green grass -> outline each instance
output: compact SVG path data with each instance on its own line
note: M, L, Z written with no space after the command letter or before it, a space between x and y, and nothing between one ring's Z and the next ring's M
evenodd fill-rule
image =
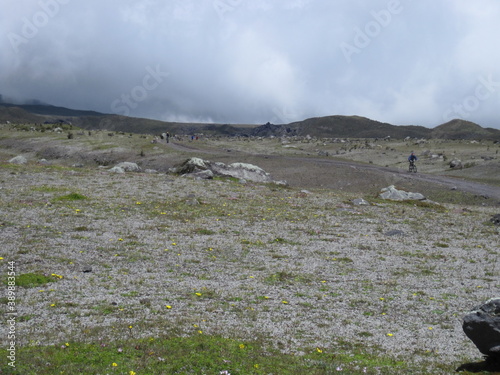
M42 274L36 273L26 273L20 275L16 277L16 286L24 287L26 288L40 286L57 280L53 277L46 276Z
M48 346L29 346L17 348L16 369L3 362L0 372L7 374L39 375L60 374L135 374L139 375L174 374L219 374L224 370L232 375L261 374L300 375L331 374L339 372L350 374L399 374L420 373L415 369L409 368L405 362L381 353L372 353L361 344L355 345L345 342L338 342L332 350L324 348L312 348L304 349L304 355L284 354L260 340L252 342L231 339L197 333L189 337L152 338L139 340L129 339L118 342L103 342L83 343L70 341Z

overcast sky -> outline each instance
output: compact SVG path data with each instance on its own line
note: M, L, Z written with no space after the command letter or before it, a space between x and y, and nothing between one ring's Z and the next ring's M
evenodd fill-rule
M358 115L393 124L415 124L433 127L454 118L463 118L487 127L500 128L500 1L495 0L49 0L1 0L0 23L0 92L4 101L36 99L53 105L171 121L192 121L226 123L287 123L311 117L331 115Z

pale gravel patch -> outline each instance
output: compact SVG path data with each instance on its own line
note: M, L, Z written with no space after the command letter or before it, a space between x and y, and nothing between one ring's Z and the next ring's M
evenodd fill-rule
M164 175L138 174L115 175L99 170L79 170L75 173L27 169L13 176L8 170L0 170L2 183L0 212L6 224L1 227L4 260L16 260L19 274L34 271L64 275L63 280L40 287L18 289L19 316L33 316L30 320L18 323L21 343L59 344L71 340L116 339L202 332L242 338L264 337L284 352L298 353L316 347L334 351L339 340L358 342L412 362L422 359L451 363L481 358L480 354L462 332L461 317L474 305L498 295L498 227L483 225L495 211L487 207L471 207L464 213L457 213L463 206L447 206L448 212L391 203L357 207L347 203L356 196L329 190L315 190L310 194L268 185L243 185L228 181L196 181ZM89 200L60 203L52 200L71 192L83 193ZM402 230L405 235L390 237L383 234L392 229ZM194 195L200 205L183 204L189 195ZM81 273L81 265L92 265L93 272ZM57 187L57 191L44 191L44 186ZM150 300L149 307L140 301L146 298ZM199 229L211 231L206 234L198 233ZM103 313L111 305L113 312Z

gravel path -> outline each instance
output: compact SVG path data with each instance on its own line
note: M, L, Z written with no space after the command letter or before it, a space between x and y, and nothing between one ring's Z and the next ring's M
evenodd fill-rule
M189 152L197 156L203 155L207 158L214 157L219 160L234 159L241 161L250 161L262 167L273 175L278 180L283 179L288 181L293 186L305 188L342 188L351 189L352 185L356 185L355 190L361 192L381 188L383 183L392 184L401 184L406 187L412 186L417 189L426 190L432 185L439 189L453 190L459 192L464 192L480 196L496 205L500 205L500 187L466 180L461 178L425 173L410 174L405 170L341 160L333 158L297 157L292 156L256 154L252 152L232 151L230 156L219 150L199 147L195 144L171 143L166 146L179 151Z

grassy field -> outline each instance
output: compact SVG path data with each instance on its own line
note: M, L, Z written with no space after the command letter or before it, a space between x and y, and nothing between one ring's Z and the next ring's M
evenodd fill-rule
M364 194L331 188L282 186L236 181L232 179L196 180L163 173L112 174L107 170L119 161L132 161L164 171L188 155L223 159L244 157L244 153L313 157L320 148L344 158L358 159L358 150L342 150L343 144L299 140L284 144L279 140L209 139L175 148L151 142L153 138L118 134L74 135L20 131L3 128L0 137L0 228L3 243L0 255L6 293L2 300L6 311L1 337L4 349L10 346L9 334L15 334L15 368L5 354L0 365L5 374L215 374L396 374L451 374L463 363L482 361L480 353L462 332L461 317L476 305L499 294L498 242L500 230L488 221L499 207L476 204L474 200L451 203L388 202L377 198L371 190ZM376 151L379 147L367 149L374 165L405 151L405 146L394 141L381 157ZM458 150L463 155L497 154L494 145L473 144ZM15 272L14 301L8 293L8 272ZM15 165L7 161L20 153L28 157L28 164ZM351 200L362 197L370 204L357 207ZM8 322L11 305L16 313L14 324ZM459 147L453 141L440 147Z

